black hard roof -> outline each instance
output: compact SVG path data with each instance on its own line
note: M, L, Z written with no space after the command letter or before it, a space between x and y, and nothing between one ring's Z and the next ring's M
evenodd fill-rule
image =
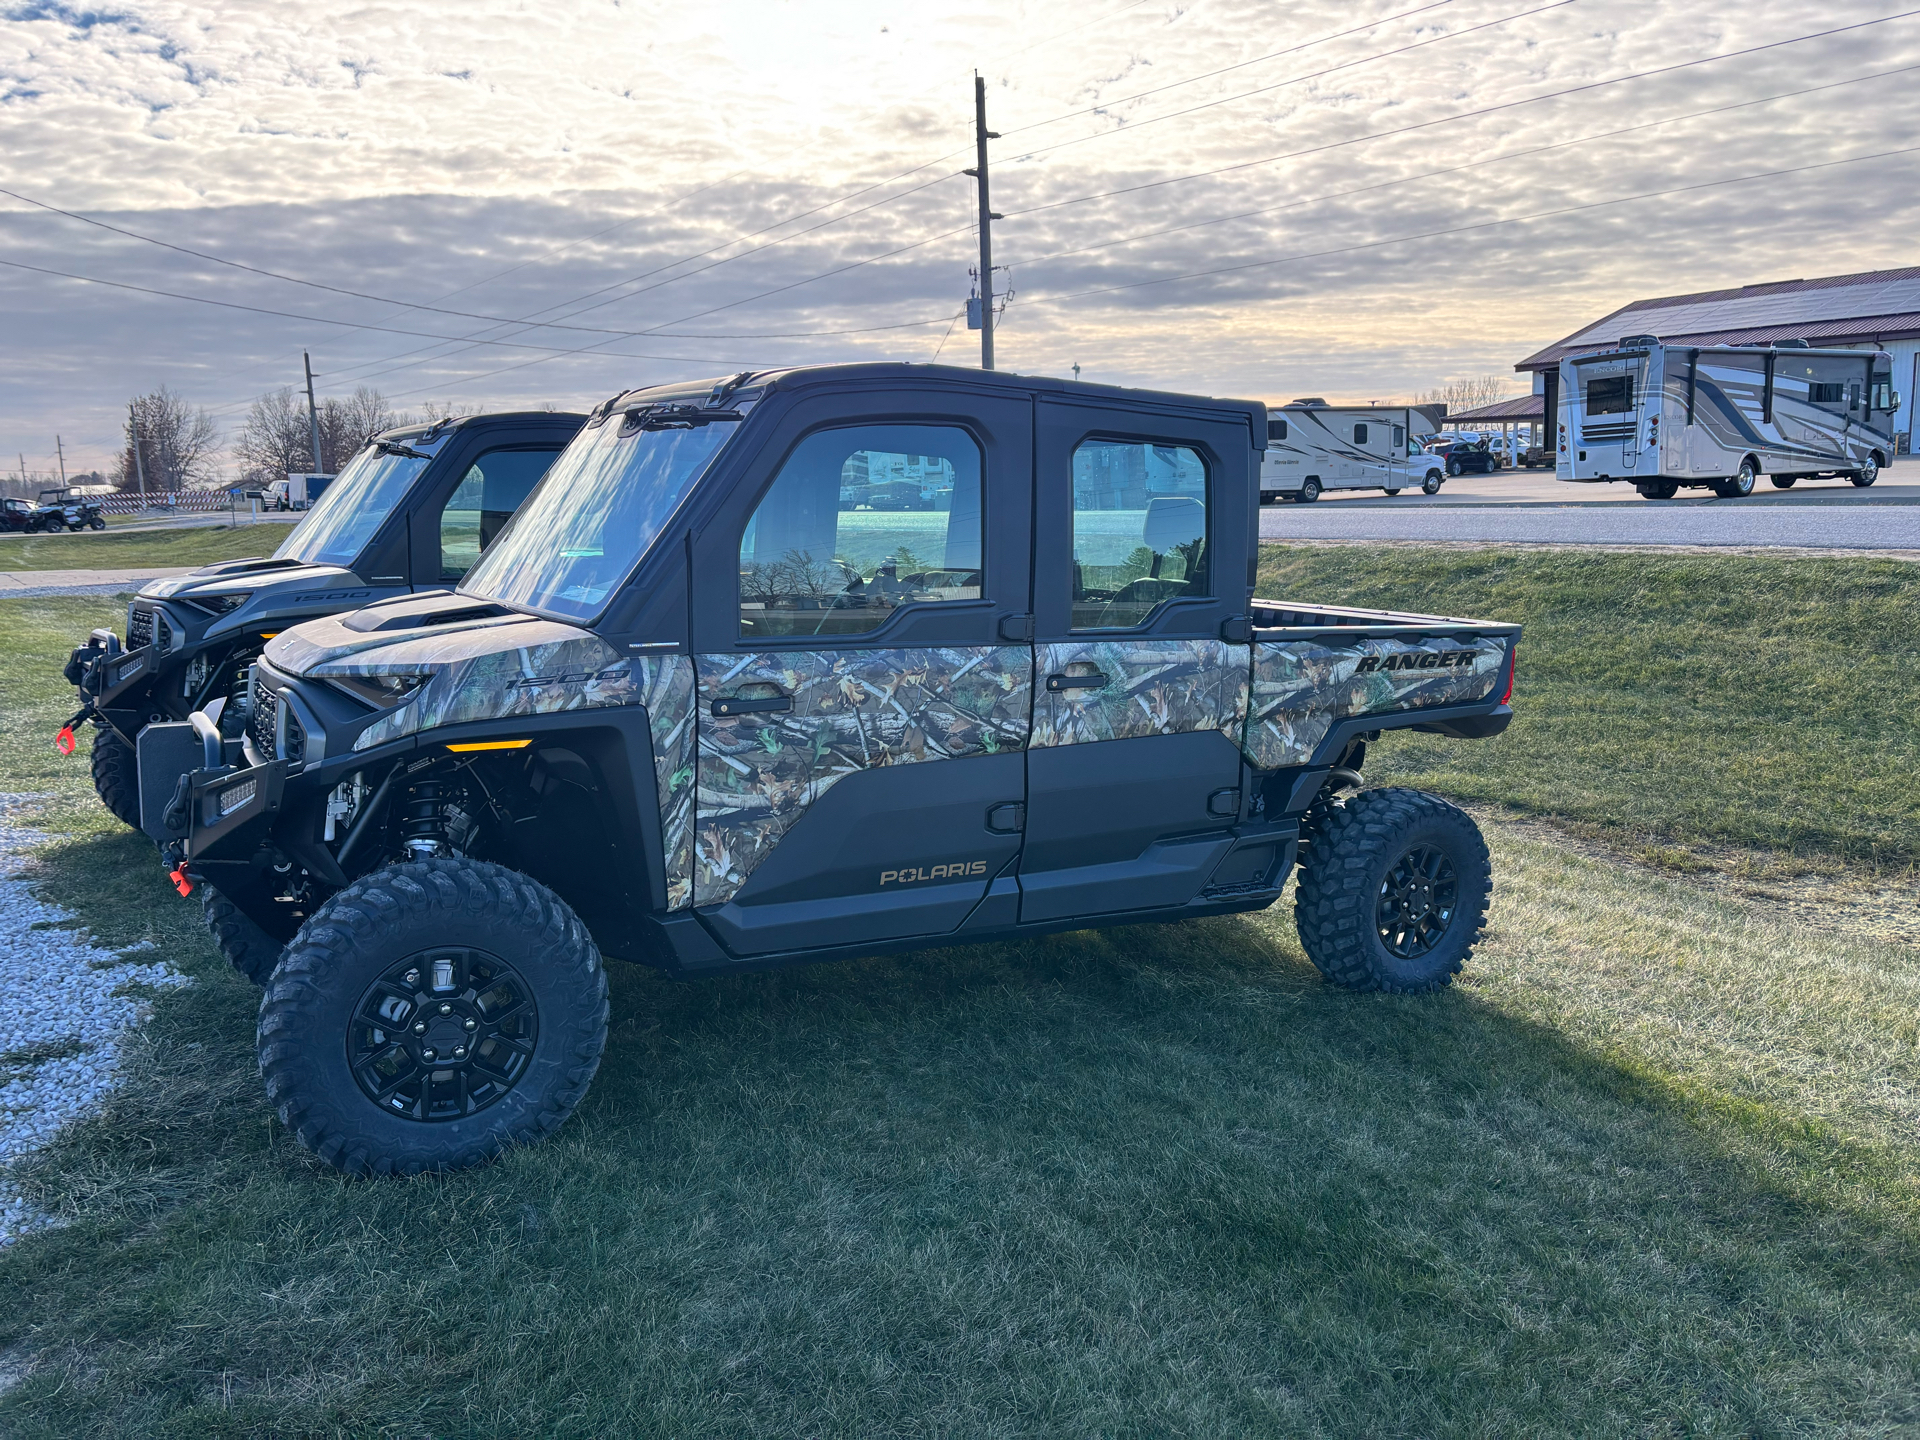
M621 393L609 403L609 407L637 402L659 402L705 398L717 386L731 386L735 393L767 389L786 389L837 384L950 384L960 387L1055 395L1136 406L1149 405L1186 409L1218 409L1246 416L1258 431L1263 427L1266 408L1262 402L1102 384L965 367L899 362L861 362L795 367L657 385Z
M375 439L398 439L425 434L429 431L449 433L464 426L484 422L513 422L522 423L544 420L571 420L583 424L587 417L580 412L539 410L534 411L488 412L451 417L437 422L420 422L403 425L381 432Z

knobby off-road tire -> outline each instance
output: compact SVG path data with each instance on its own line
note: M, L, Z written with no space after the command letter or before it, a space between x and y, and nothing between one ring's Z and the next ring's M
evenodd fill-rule
M1491 882L1488 850L1476 824L1465 812L1434 795L1403 787L1365 790L1326 807L1307 829L1309 842L1297 885L1296 924L1304 949L1326 979L1349 989L1425 994L1448 985L1470 955L1485 925ZM1408 945L1408 933L1384 930L1383 922L1408 872L1439 868L1449 884L1432 896L1431 933L1424 944Z
M220 952L238 973L257 986L266 986L284 949L282 944L214 887L202 885L203 918Z
M608 988L600 953L575 913L549 889L500 865L457 858L434 858L377 870L328 900L306 923L282 956L263 997L258 1030L258 1058L270 1101L289 1130L325 1161L348 1174L412 1174L482 1165L511 1145L535 1142L558 1129L582 1099L599 1065L608 1025ZM454 1107L450 1119L415 1119L432 1105L395 1113L411 1093L404 1086L384 1103L363 1087L370 1036L423 1078L434 1078L429 1096ZM498 1013L533 1026L532 1040L499 1042L498 1057L525 1056L496 1097L463 1112L461 1099L487 1086L488 997L504 990ZM450 1061L463 1019L484 1021L465 1071ZM380 1011L402 993L427 992L418 1008ZM454 969L455 989L433 994L442 960ZM492 978L463 987L462 979L492 964ZM428 1045L442 1047L438 1066L420 1061Z
M140 829L140 798L136 752L115 731L96 727L91 753L91 775L96 792L105 806L122 822L135 829Z

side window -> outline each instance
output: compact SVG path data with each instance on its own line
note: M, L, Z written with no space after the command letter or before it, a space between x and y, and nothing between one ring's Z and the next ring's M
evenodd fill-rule
M442 510L439 529L441 582L459 582L535 487L559 452L556 448L535 450L502 450L485 453L474 462Z
M1163 603L1176 597L1208 594L1207 517L1208 481L1205 463L1196 451L1186 446L1090 439L1077 447L1073 457L1073 583L1071 627L1076 630L1136 627L1144 623Z
M1353 428L1353 436L1354 442L1364 444L1368 439L1368 426L1364 424L1356 424Z
M1283 419L1269 419L1268 424L1268 437L1272 440L1285 441L1288 437L1288 422Z
M1406 433L1404 427L1396 425L1392 427L1392 445L1397 448L1404 446L1406 442Z
M741 634L745 637L846 636L874 630L904 605L972 600L982 597L982 453L967 431L949 426L869 425L817 432L803 440L790 455L743 530L739 552Z

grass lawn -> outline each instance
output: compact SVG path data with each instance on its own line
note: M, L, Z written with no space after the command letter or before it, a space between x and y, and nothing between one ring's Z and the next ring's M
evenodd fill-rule
M72 1222L0 1257L0 1361L22 1380L0 1398L0 1428L13 1434L524 1433L1913 1434L1917 1419L1915 953L1834 917L1807 926L1770 905L1583 853L1546 828L1486 813L1498 881L1489 935L1456 988L1425 1000L1346 995L1320 983L1300 952L1285 905L1250 917L1075 934L679 986L615 961L610 1051L585 1107L554 1142L478 1172L400 1183L343 1181L277 1131L252 1068L255 992L223 968L151 853L93 803L82 765L46 745L65 700L52 665L113 603L51 599L0 603L0 758L14 791L46 794L44 886L110 946L151 938L201 984L164 995L112 1110L73 1131L28 1177ZM1543 688L1559 665L1555 625L1537 623L1522 653ZM1339 554L1322 581L1294 569L1297 594L1336 588ZM1701 839L1677 807L1674 839Z
M1471 745L1405 732L1390 734L1369 761L1369 780L1416 783L1458 799L1484 801L1586 827L1653 860L1670 845L1711 853L1723 845L1776 854L1785 861L1911 872L1916 860L1917 674L1921 595L1915 565L1896 561L1673 556L1624 553L1264 546L1257 595L1524 622L1512 727L1493 743Z
M128 533L109 531L0 537L0 571L99 569L203 565L217 561L272 554L292 528L287 524L265 522L253 525L202 527Z

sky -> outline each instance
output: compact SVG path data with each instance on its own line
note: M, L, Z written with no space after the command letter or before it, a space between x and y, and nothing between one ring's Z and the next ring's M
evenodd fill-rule
M1633 298L1917 263L1917 19L1896 4L1562 0L1099 0L898 5L856 0L745 0L695 7L655 0L166 3L162 0L0 0L0 271L0 466L51 472L59 436L71 471L110 466L128 398L164 384L236 430L254 396L301 380L307 350L323 397L373 385L400 406L585 408L626 387L776 366L867 359L979 364L979 337L960 318L976 262L972 77L986 78L997 293L1011 288L995 339L1000 369L1258 399L1404 400L1453 378L1492 374Z

